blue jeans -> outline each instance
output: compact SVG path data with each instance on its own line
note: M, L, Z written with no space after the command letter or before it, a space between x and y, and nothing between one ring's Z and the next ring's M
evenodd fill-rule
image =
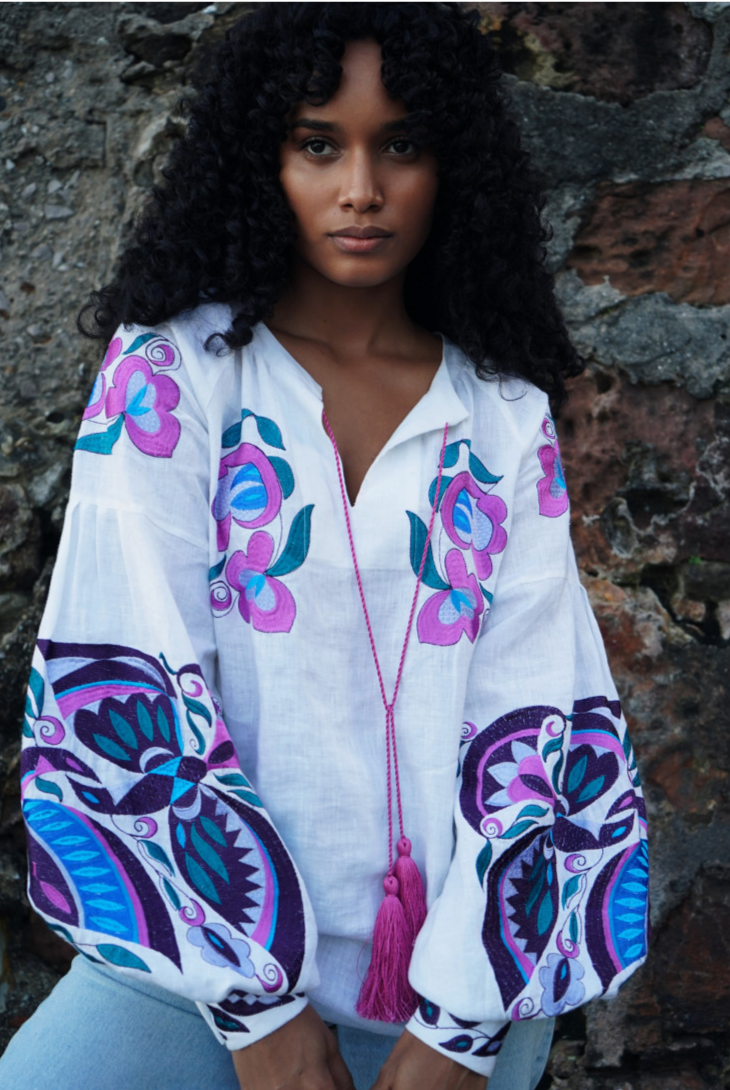
M217 1042L194 1004L145 981L132 980L78 956L67 974L14 1037L0 1060L0 1090L205 1090L240 1090L229 1052ZM552 1021L515 1024L507 1035L488 1090L534 1090L547 1062L553 1027ZM357 1090L369 1090L397 1038L338 1026L339 1048L352 1074Z

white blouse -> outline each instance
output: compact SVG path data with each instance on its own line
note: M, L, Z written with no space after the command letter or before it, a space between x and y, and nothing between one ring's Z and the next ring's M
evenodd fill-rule
M309 999L327 1021L397 1034L401 1027L364 1021L354 1012L388 862L384 712L353 569L333 448L322 424L322 390L262 324L247 348L218 356L204 347L208 336L229 326L228 308L209 305L154 329L119 329L101 366L77 443L70 503L30 681L24 730L23 787L30 859L29 893L36 909L82 953L197 1001L217 1038L233 1050L260 1039L299 1013ZM509 1021L554 1015L616 989L646 956L647 864L644 809L635 762L597 627L580 583L569 538L568 500L546 396L524 380L480 380L463 353L448 341L431 387L396 430L369 469L349 515L387 694L392 691L429 521L445 423L448 433L440 498L395 710L405 829L427 888L428 917L414 947L409 978L421 1001L407 1028L421 1040L488 1076Z

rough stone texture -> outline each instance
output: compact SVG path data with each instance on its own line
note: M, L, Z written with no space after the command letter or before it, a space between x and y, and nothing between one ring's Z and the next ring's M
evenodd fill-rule
M730 180L672 181L658 186L639 183L605 189L599 187L597 198L585 212L567 266L575 268L586 285L601 284L606 276L612 286L626 296L664 290L674 301L716 305L730 302L730 272L728 268L730 249Z
M653 944L648 964L611 1003L597 1003L564 1019L541 1090L709 1090L730 1087L729 991L730 859L730 395L728 209L730 186L730 8L724 3L483 3L476 6L503 59L528 145L545 177L553 235L549 256L572 335L589 363L559 424L571 495L574 537L586 586L596 611L635 740L651 817ZM70 451L100 353L74 333L75 314L89 288L107 279L126 232L180 127L178 104L196 59L250 4L114 3L4 4L0 18L0 691L0 1049L68 965L69 950L27 910L17 779L19 725L29 659L58 540L69 479Z

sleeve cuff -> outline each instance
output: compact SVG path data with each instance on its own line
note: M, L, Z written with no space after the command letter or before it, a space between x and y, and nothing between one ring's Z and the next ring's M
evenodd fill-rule
M511 1023L499 1020L480 1022L468 1021L452 1015L428 1000L422 999L417 1010L405 1027L414 1036L437 1051L482 1076L491 1076L496 1062L496 1058Z
M308 1000L304 994L289 995L268 998L241 992L232 992L226 999L217 1004L196 1003L218 1041L231 1051L244 1048L269 1035L294 1018L307 1006Z

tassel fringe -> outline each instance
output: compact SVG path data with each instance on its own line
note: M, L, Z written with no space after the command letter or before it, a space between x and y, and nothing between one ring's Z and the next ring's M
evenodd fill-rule
M413 938L414 943L425 921L426 915L426 901L423 883L417 864L411 857L411 841L403 835L398 842L397 846L398 856L394 869L394 874L399 884L399 895Z
M357 1013L363 1018L391 1023L406 1022L416 1010L418 999L408 981L408 972L414 936L403 906L399 898L399 884L394 875L388 875L384 881L385 896L378 911L375 923L371 961L356 1006Z

